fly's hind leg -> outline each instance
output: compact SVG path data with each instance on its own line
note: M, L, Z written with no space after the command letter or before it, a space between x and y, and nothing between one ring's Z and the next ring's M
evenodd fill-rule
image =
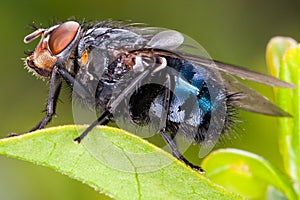
M162 136L165 141L169 146L172 152L173 156L177 158L179 160L183 162L188 166L202 174L203 173L205 172L201 167L193 164L186 159L181 153L178 148L176 144L166 132L165 129L161 129L160 131L160 135Z
M174 157L183 162L188 166L197 171L200 173L204 173L205 171L199 166L197 166L188 161L180 152L176 143L175 140L176 133L172 133L170 137L166 131L166 124L168 116L169 110L170 105L172 97L171 91L174 91L175 82L174 77L172 77L168 74L166 74L165 90L164 97L161 120L160 121L159 132L162 137L166 143L167 143L171 150Z

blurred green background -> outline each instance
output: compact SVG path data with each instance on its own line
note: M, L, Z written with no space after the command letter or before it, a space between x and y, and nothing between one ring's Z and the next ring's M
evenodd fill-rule
M64 20L73 16L79 19L96 20L111 19L129 19L135 22L143 22L152 26L165 27L183 32L198 41L210 54L215 59L249 68L260 72L267 73L265 61L265 47L270 38L277 35L290 36L300 41L300 0L281 1L277 0L255 1L244 0L208 1L200 0L182 1L178 0L166 1L159 0L145 1L132 0L124 1L108 1L92 0L78 1L62 0L40 1L36 0L22 1L10 0L12 1L2 1L0 11L1 20L0 43L1 66L0 77L0 133L2 138L11 133L22 133L27 131L35 125L43 116L42 112L44 108L48 89L46 83L29 74L23 67L24 50L33 50L37 42L27 45L23 44L23 39L31 30L26 27L34 21L46 28L53 19ZM13 199L50 199L102 199L107 197L100 195L91 188L48 169L17 160L0 157L0 199L8 200ZM250 151L261 155L275 164L278 168L282 168L280 155L278 150L276 130L276 118L268 117L251 113L241 112L242 123L238 131L239 135L237 140L224 142L218 147L234 147ZM73 123L69 95L64 93L58 106L58 118L54 118L50 126ZM272 88L254 83L246 82L250 86L272 99ZM193 148L187 152L187 156L195 163L200 163Z

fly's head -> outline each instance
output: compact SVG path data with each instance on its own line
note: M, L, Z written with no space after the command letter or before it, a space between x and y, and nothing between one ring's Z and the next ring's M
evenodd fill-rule
M28 68L36 74L43 77L50 77L54 65L59 62L64 63L67 70L72 73L72 68L67 65L67 60L71 55L79 37L81 28L80 24L74 21L68 21L61 24L53 26L47 29L38 29L24 38L24 42L28 43L40 36L42 37L39 43L32 54L26 58L25 63Z

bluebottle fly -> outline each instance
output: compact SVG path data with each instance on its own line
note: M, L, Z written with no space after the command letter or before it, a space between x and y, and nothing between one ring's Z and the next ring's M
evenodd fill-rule
M181 133L186 139L196 143L208 143L218 139L221 133L226 133L231 127L234 122L237 108L268 115L285 117L290 115L277 107L263 96L236 80L232 75L260 83L275 87L293 88L293 85L273 77L213 60L190 38L176 31L167 29L146 27L140 24L128 24L117 21L106 21L95 23L79 23L75 21L67 21L45 29L37 29L23 39L27 44L41 35L41 40L31 55L26 58L25 63L28 69L38 76L49 79L49 91L45 117L30 131L44 128L50 121L55 112L63 80L72 88L75 95L82 103L94 108L101 114L75 141L79 142L98 124L104 125L111 121L121 120L125 123L137 127L153 126L169 146L174 156L195 170L203 172L202 168L189 162L178 149L175 136Z

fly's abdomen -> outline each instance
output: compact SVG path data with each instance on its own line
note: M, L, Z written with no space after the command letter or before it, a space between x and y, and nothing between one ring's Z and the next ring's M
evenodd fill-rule
M179 78L175 89L173 98L170 106L169 117L170 124L175 123L178 128L178 132L188 138L197 143L201 142L205 139L205 135L208 129L210 123L211 117L211 113L213 108L211 104L211 99L207 87L197 88L194 87L187 82L181 78ZM203 82L204 86L206 84Z
M170 121L171 130L173 131L175 126L178 133L182 134L187 138L197 143L204 142L208 140L212 140L218 132L217 131L222 132L227 128L228 116L227 107L229 104L224 86L223 86L221 78L214 74L203 66L198 66L193 63L184 60L178 61L176 62L169 62L180 66L173 97L171 102L168 120Z

